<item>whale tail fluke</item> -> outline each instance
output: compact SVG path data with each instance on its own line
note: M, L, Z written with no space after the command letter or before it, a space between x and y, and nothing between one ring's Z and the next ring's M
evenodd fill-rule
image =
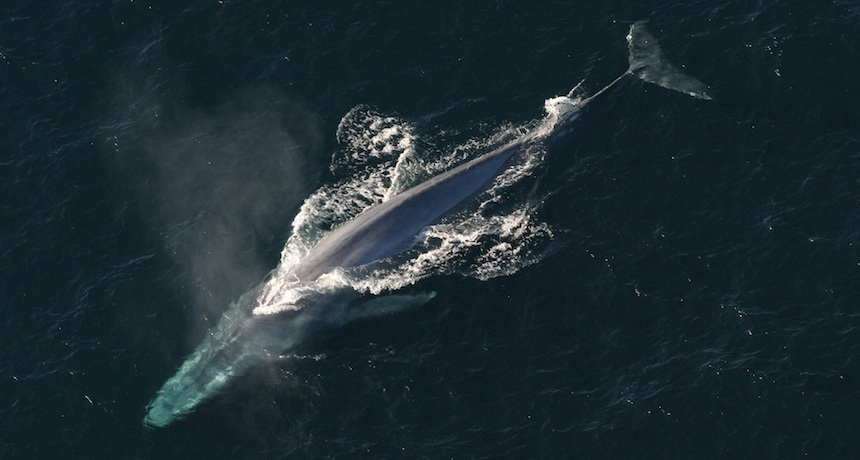
M628 72L644 81L687 94L694 97L707 100L713 99L708 87L700 81L686 74L665 59L657 40L642 22L638 22L630 27L630 31L627 36L629 67Z

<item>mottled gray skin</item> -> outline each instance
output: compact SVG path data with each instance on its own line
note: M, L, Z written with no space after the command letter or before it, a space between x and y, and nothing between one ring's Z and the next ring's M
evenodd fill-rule
M520 140L507 145L424 182L381 203L368 209L328 234L318 242L295 268L293 273L301 281L312 281L335 267L348 268L362 265L392 256L410 247L422 229L438 220L468 198L483 190L502 171L507 167L511 159L528 140Z

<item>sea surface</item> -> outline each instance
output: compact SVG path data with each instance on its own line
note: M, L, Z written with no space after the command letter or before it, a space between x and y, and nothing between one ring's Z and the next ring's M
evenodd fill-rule
M860 458L860 3L853 1L659 1L623 3L599 1L201 1L195 2L3 0L0 14L0 457L101 459L224 458ZM425 178L544 124L551 115L547 102L581 84L577 94L591 95L625 71L628 27L646 19L668 59L710 86L715 98L707 102L643 83L625 85L584 115L575 132L520 159L513 176L422 236L433 252L429 268L410 278L382 279L356 287L364 297L436 293L429 303L403 311L358 320L310 335L290 353L256 367L180 421L159 430L142 425L147 405L233 301L271 275L300 219L322 234L356 209L336 204L372 202L389 193L400 171ZM396 169L406 158L419 169Z

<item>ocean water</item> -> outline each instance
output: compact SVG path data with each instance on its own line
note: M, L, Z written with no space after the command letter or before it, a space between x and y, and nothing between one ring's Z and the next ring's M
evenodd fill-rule
M625 7L612 2L263 2L33 2L10 0L0 7L0 296L4 345L0 350L0 458L857 458L859 445L860 209L860 5L853 1L806 2L662 1ZM436 248L433 268L409 279L394 276L361 286L364 295L437 293L426 305L313 333L287 356L259 365L184 419L160 430L142 425L146 405L233 301L277 267L300 215L321 232L382 195L498 145L547 119L544 102L577 86L590 95L625 71L627 27L647 19L668 58L712 87L715 101L701 101L645 84L628 84L585 116L575 133L522 159L518 175L426 235ZM478 227L476 241L451 239Z

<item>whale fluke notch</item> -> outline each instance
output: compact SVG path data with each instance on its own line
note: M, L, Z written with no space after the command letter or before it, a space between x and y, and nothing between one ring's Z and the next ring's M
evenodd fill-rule
M658 85L665 88L681 92L700 99L709 100L713 99L708 87L697 79L688 75L664 58L657 39L653 36L643 22L637 22L631 26L627 36L629 68L628 72L644 81Z

